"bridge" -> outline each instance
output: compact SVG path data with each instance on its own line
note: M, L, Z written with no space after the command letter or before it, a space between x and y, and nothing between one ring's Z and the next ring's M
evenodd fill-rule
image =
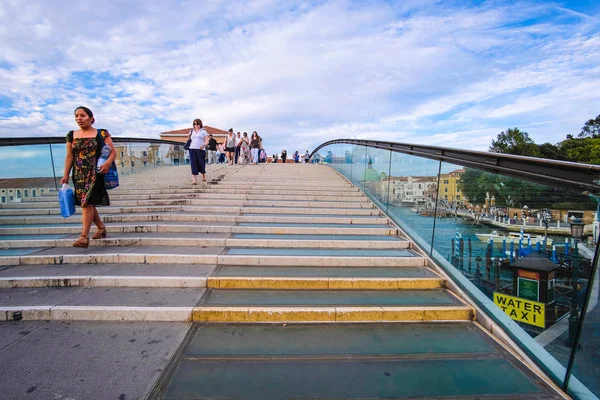
M123 168L120 187L110 192L111 206L99 209L108 231L106 239L91 240L87 250L70 246L80 233L79 213L64 220L60 215L54 190L0 204L0 306L5 321L0 325L0 362L5 378L0 386L6 398L169 399L227 398L251 399L310 398L491 398L529 399L594 398L583 377L572 373L578 363L552 355L490 301L476 286L477 280L443 258L422 232L435 233L403 220L369 178L368 170L399 154L420 159L419 170L440 167L443 155L412 147L403 154L389 145L362 143L360 149L378 161L373 164L331 158L329 164L264 164L244 166L210 165L207 184L189 185L189 166L160 163L138 170ZM319 151L345 154L346 146L357 147L351 141L327 144ZM560 170L536 178L546 184L559 182ZM583 178L566 186L567 191L586 184ZM592 277L586 278L587 298L592 297ZM60 150L50 154L61 170ZM523 165L512 164L511 177ZM16 148L47 145L27 143ZM139 142L132 152L148 146ZM494 164L499 170L508 158Z

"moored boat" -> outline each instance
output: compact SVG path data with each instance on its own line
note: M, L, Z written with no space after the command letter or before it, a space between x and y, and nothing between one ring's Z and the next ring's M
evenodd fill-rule
M491 239L495 244L500 245L506 238L507 244L512 240L517 244L521 236L519 232L512 232L502 233L495 230L488 234L476 233L477 238L481 241L486 242ZM528 233L523 233L523 242L526 246L530 238L532 245L535 245L536 240L541 243L544 243L544 235L536 235L532 236ZM553 244L553 239L548 237L545 244L549 246Z

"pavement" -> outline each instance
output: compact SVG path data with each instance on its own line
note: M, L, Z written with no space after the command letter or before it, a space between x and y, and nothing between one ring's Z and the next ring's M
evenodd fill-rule
M12 322L0 324L0 368L2 375L0 382L0 392L3 399L45 400L49 399L96 400L118 399L124 400L145 398L182 342L191 324L187 323L115 322L59 322L33 321L29 322Z

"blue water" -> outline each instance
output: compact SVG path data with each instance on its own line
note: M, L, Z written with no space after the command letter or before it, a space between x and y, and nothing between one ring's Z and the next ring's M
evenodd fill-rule
M485 257L486 255L487 243L481 241L476 237L475 233L488 233L497 228L493 228L485 225L474 225L472 220L459 218L451 218L436 218L435 235L433 241L435 250L442 255L445 259L449 260L452 254L452 240L458 231L464 240L464 254L465 260L468 256L468 241L471 240L471 256L474 258L478 256ZM429 253L431 247L434 218L419 215L412 211L407 207L398 207L390 205L388 212L391 217L396 217L407 226L401 226L401 228L411 229L429 244L425 250ZM502 253L502 245L496 243L494 247L492 257L506 258L508 256ZM517 250L519 242L515 241L514 249ZM561 239L555 238L555 243L559 243ZM506 250L509 250L510 243L507 242ZM534 249L536 244L532 244ZM526 246L526 242L522 244Z

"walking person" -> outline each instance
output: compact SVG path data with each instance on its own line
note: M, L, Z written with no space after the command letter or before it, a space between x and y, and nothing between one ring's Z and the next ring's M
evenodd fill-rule
M236 137L235 156L235 164L238 164L241 150L242 138L241 133L239 132L237 132Z
M256 131L255 130L252 134L250 141L250 145L252 156L252 161L255 165L259 162L260 150L262 146L262 140Z
M237 163L237 155L236 138L233 133L233 129L229 129L227 139L226 137L225 144L225 150L227 157L228 161L228 165L233 165L235 160L235 163Z
M308 150L306 150L304 157L304 162L308 164L309 162L310 155Z
M240 145L240 155L239 160L238 160L240 164L248 164L252 163L252 155L250 147L250 142L248 136L246 132L244 132L242 136L241 142Z
M297 151L295 151L293 155L294 164L295 163L299 163L299 157L300 159L299 152Z
M282 149L281 155L282 163L285 164L286 162L287 155L287 151L284 149L283 151Z
M259 162L264 163L266 163L267 159L266 150L265 152L264 148L261 148L259 154Z
M104 129L96 129L92 126L95 121L92 111L86 107L78 107L74 112L75 119L80 129L68 132L66 139L66 152L64 174L60 182L62 184L68 184L70 174L72 169L72 180L75 190L75 204L81 206L82 212L82 231L80 237L72 243L74 247L88 248L89 242L89 233L92 222L96 225L97 230L92 239L106 238L106 227L100 217L96 207L110 205L108 194L104 185L104 174L108 173L111 165L117 156L110 134ZM99 166L97 164L103 145L109 145L111 153L107 160Z
M202 181L206 181L206 172L205 167L206 153L205 149L208 141L208 136L206 131L203 127L203 122L199 119L195 119L193 122L193 128L188 135L188 139L191 139L189 150L192 175L192 185L197 185L197 176L199 172L202 176Z
M208 142L206 147L208 154L208 164L216 164L218 161L216 153L217 151L217 143L216 139L214 139L212 133L207 136L209 137Z

